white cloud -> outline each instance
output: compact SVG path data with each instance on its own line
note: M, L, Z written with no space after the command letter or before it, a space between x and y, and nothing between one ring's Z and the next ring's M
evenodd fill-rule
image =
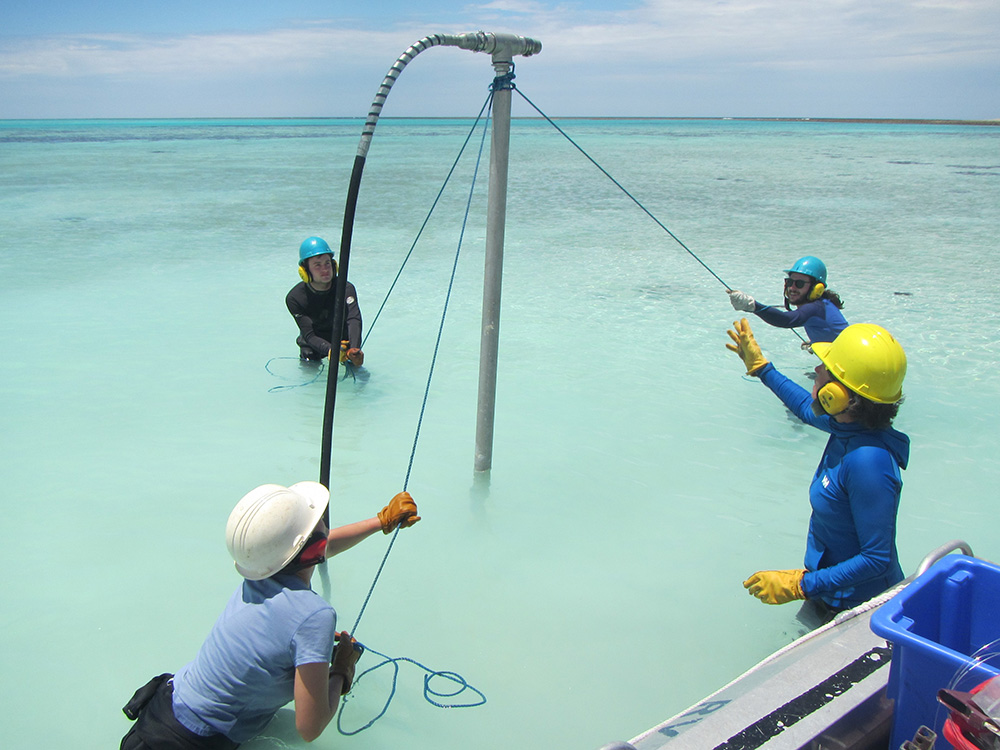
M852 69L877 59L899 65L953 62L963 64L996 59L1000 45L1000 4L992 0L880 0L826 0L822 3L793 0L651 0L633 10L568 12L571 6L551 6L522 0L499 0L466 10L481 29L503 31L488 24L515 23L513 32L541 39L546 62L572 64L649 66L688 62L813 67L839 63ZM369 31L339 28L334 20L258 33L236 33L175 36L111 35L58 36L0 42L0 76L71 76L191 74L201 75L235 71L312 69L335 60L385 66L428 30Z
M108 102L125 101L138 90L154 101L157 91L200 102L200 111L299 113L321 101L324 113L349 114L363 110L389 66L412 43L432 32L492 31L514 33L541 40L543 53L518 67L519 82L554 98L574 96L573 113L676 114L682 102L657 103L647 93L669 79L677 96L690 96L695 111L732 113L735 97L751 88L765 111L815 112L815 105L805 98L837 90L848 108L866 91L894 94L905 76L912 91L899 91L900 100L915 96L949 110L960 100L952 81L975 80L975 110L991 113L998 98L983 94L986 79L996 75L1000 57L1000 4L994 0L824 0L650 0L630 8L602 10L565 0L556 5L533 0L497 0L456 10L448 23L401 22L391 28L366 26L337 19L295 21L270 31L176 35L90 34L0 39L0 117L42 106L51 113L60 88L83 103L82 78L98 86ZM422 76L407 76L407 85L393 97L393 113L426 112L430 100L491 75L487 57L456 50L449 53L431 52L420 64ZM938 92L927 92L924 74L936 75L942 82ZM774 87L779 80L791 88L786 93ZM16 96L31 104L15 108Z
M159 74L215 74L237 70L250 71L277 66L291 68L309 67L346 54L367 58L386 43L385 34L352 31L347 32L326 28L283 29L257 34L213 34L166 37L142 35L86 35L46 37L0 46L0 76L28 75L39 76L85 76Z
M826 0L822 3L793 0L718 0L712 3L693 0L652 0L633 11L623 11L601 23L568 24L547 16L533 32L542 38L548 51L557 51L560 57L576 61L586 59L620 63L633 59L636 65L693 61L824 68L833 62L855 69L879 60L899 64L995 62L1000 52L1000 4L992 0L970 0L951 2L915 2L911 0Z

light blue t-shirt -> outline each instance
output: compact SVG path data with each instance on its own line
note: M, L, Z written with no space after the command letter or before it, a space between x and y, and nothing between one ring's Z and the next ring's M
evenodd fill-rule
M260 733L279 709L293 699L295 668L305 664L330 661L333 652L336 621L336 611L303 581L295 575L278 575L261 581L245 580L233 595L194 660L179 670L173 680L173 708L177 720L199 736L220 733L237 743L245 742Z

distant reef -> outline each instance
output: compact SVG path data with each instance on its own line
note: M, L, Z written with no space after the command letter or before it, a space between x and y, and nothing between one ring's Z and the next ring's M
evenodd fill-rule
M1000 119L980 120L945 119L876 118L844 118L822 117L701 117L697 116L681 117L645 117L641 116L631 117L604 117L600 116L590 117L583 116L579 117L557 117L552 119L570 120L574 119L601 120L678 120L729 121L760 122L819 122L842 123L897 124L925 124L991 126L1000 126ZM535 119L530 117L514 119Z

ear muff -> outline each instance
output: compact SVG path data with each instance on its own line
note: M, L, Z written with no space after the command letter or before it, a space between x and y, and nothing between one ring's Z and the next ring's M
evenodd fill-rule
M813 286L808 297L808 301L814 301L820 299L826 290L825 285L821 282L816 282Z
M850 404L851 395L849 390L839 382L833 381L824 385L817 393L817 399L825 412L831 416L844 412Z
M300 263L298 267L298 272L302 282L309 283L312 279L307 267L308 258L306 260ZM338 274L338 266L336 260L331 257L334 277Z

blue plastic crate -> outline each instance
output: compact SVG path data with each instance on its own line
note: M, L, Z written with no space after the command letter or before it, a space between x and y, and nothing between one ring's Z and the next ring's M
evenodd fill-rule
M950 555L939 561L873 614L871 624L872 631L891 642L893 648L887 694L895 703L891 749L896 750L905 740L910 740L921 725L928 726L940 735L949 711L936 700L937 690L945 688L967 691L1000 672L1000 598L1000 567L982 560L961 555Z

